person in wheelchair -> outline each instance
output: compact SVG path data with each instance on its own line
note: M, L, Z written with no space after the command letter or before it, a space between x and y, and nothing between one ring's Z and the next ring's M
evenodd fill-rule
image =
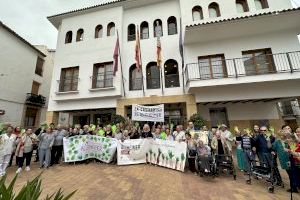
M211 165L212 161L211 150L209 146L204 144L205 143L201 140L199 140L197 150L197 157L198 169L200 172L209 173L211 172Z

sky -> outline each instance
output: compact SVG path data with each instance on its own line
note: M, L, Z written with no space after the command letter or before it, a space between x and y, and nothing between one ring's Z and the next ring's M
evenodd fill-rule
M0 0L0 21L1 21L29 42L34 45L45 45L49 47L47 48L53 49L56 47L57 31L55 27L48 21L46 17L56 14L72 10L90 6L100 4L110 0ZM294 6L300 6L300 0L291 0L294 2Z

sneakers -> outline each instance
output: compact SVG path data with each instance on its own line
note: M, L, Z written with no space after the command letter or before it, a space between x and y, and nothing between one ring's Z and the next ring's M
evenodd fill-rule
M17 174L21 173L22 169L23 168L18 168L16 172Z
M30 167L28 166L26 166L25 171L28 171L26 172L30 171Z

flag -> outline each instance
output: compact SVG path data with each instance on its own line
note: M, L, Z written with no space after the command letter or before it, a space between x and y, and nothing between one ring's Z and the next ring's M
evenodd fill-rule
M157 66L160 67L161 67L161 47L160 34L158 31L156 35L157 37Z
M142 63L141 65L141 54L140 39L139 30L137 26L137 34L136 39L135 54L136 66L138 70L139 71L140 71Z
M119 38L117 34L117 40L116 42L113 56L114 60L113 75L114 76L115 76L117 71L118 71L118 67L119 55Z

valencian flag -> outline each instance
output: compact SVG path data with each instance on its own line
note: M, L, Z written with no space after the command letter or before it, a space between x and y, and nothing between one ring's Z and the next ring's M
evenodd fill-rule
M141 51L140 40L140 36L138 26L137 28L137 34L136 39L135 54L136 66L138 70L139 71L140 71L142 63L141 65Z
M161 48L160 33L161 35L160 31L157 31L156 35L157 37L157 66L160 67L161 67L161 59L162 61L161 56Z
M113 75L114 76L115 76L117 71L118 71L118 67L119 55L119 37L117 34L117 40L116 42L113 56L114 60Z

